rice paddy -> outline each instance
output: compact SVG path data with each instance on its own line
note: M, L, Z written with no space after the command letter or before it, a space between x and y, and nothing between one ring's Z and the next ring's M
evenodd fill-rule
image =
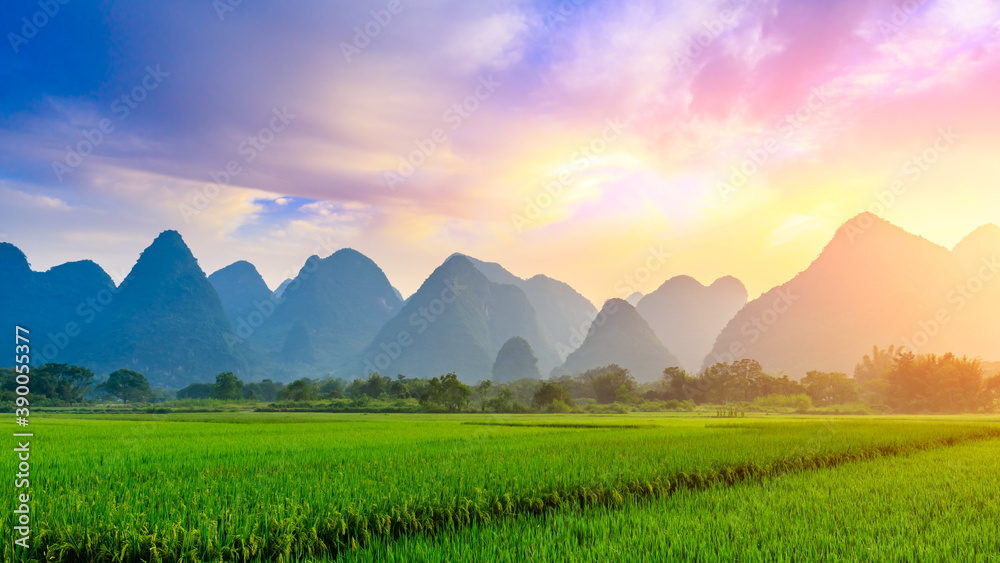
M1000 552L1000 540L994 530L1000 516L1000 442L987 440L819 470L703 491L681 491L668 497L625 502L622 506L569 510L542 516L532 516L430 536L409 537L390 542L377 542L368 549L346 553L340 560L352 562L419 562L423 561L482 562L726 561L996 561Z
M883 464L905 463L920 456L989 444L1000 435L1000 423L978 418L747 418L736 421L663 415L588 416L374 415L228 413L199 415L40 417L34 420L32 548L26 551L4 544L2 561L57 561L61 562L386 560L410 560L440 544L470 553L465 559L443 556L434 560L494 560L473 558L482 534L514 533L512 556L524 557L522 548L559 558L543 535L533 539L517 527L581 520L597 529L605 519L634 517L660 529L682 526L673 509L658 510L656 503L690 502L800 478ZM698 540L721 546L712 534L732 534L732 530L707 521ZM3 534L11 534L11 507L0 522ZM4 471L13 474L14 460L9 454L3 458Z

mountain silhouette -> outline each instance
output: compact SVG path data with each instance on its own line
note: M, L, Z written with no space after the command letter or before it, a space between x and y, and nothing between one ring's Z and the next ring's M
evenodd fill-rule
M355 356L369 343L380 327L398 311L401 301L383 271L370 259L354 249L342 249L325 258L310 257L297 275L285 288L279 297L272 297L260 315L233 324L237 335L248 340L251 345L272 361L281 361L281 353L289 339L290 331L300 323L292 340L301 337L301 329L306 328L314 356L312 364L316 374L325 374Z
M497 355L504 343L514 336L520 336L528 342L538 356L540 365L554 366L558 361L551 344L524 292L514 285L494 283L476 267L470 259L462 255L453 255L434 271L405 303L399 313L385 324L359 357L339 371L338 375L354 378L376 370L385 375L403 374L409 377L434 377L454 371L463 381L472 382L489 378Z
M659 340L651 327L628 301L617 299L608 300L592 324L582 345L568 356L564 364L552 371L553 375L582 373L590 369L615 364L628 369L638 382L656 381L662 377L664 369L679 365L679 361Z
M988 224L978 228L964 238L954 247L953 252L962 264L967 274L972 275L979 275L979 270L985 266L989 266L993 259L1000 251L1000 226L993 224Z
M964 277L961 264L952 252L921 237L909 233L867 212L852 219L843 225L811 265L788 282L771 290L749 303L725 326L704 365L742 358L753 358L774 375L786 374L797 380L810 370L852 372L854 366L873 345L887 346L892 343L904 344L914 352L945 351L949 345L941 327L934 328L934 317L947 306L948 292Z
M1000 360L1000 226L989 224L976 229L954 247L953 252L964 268L965 278L948 293L949 311L954 320L942 330L950 339L949 348L957 353L981 357L986 360Z
M274 298L280 298L288 285L290 285L294 279L288 278L283 280L273 292Z
M73 347L74 363L81 363L102 374L122 368L134 369L146 375L151 384L179 388L194 382L211 380L219 372L232 371L245 376L247 368L239 348L233 347L234 336L219 297L179 233L169 230L160 234L142 254L105 310L96 315L93 332Z
M560 351L566 354L575 349L574 334L583 335L598 312L592 303L569 285L565 283L543 275L537 275L527 279L519 278L504 268L500 264L478 260L464 255L459 256L464 256L492 282L517 286L522 290L535 310L539 322Z
M491 378L494 383L504 383L524 378L541 379L537 363L537 358L529 343L518 335L509 339L501 348L493 365Z
M115 284L105 271L93 262L88 260L66 263L52 268L45 272L36 272L32 270L24 253L13 244L0 242L0 318L29 330L32 337L32 360L35 365L51 362L65 363L67 356L67 348L83 335L91 332L97 309L102 309L114 295Z
M732 277L720 278L707 287L689 276L676 276L663 283L659 288L643 297L636 306L637 311L647 321L663 344L676 355L684 369L697 373L712 348L718 335L726 325L747 302L748 297L747 290L740 281Z
M271 298L272 293L255 267L250 262L240 260L211 274L208 279L219 295L223 308L234 327L240 318L244 318L250 313L258 309L256 305Z

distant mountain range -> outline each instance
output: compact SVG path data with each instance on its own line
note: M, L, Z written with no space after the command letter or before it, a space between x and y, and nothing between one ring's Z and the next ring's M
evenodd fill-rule
M901 229L873 215L864 213L843 225L813 263L793 279L747 304L723 329L704 365L746 357L757 359L765 369L777 374L786 373L797 379L811 369L831 370L851 373L857 360L874 345L885 347L892 343L915 352L952 352L991 359L1000 357L1000 341L996 333L1000 319L1000 305L996 298L1000 275L991 287L987 280L975 281L983 261L1000 253L996 227L987 227L966 239L954 252ZM978 286L981 291L973 297L968 286ZM963 298L962 287L971 296Z
M628 368L642 382L660 378L665 367L680 365L688 370L747 357L757 359L770 373L798 379L810 369L851 372L855 363L875 345L897 344L918 352L949 352L1000 360L1000 227L991 224L975 230L951 250L906 232L868 213L846 222L807 270L750 302L742 282L727 276L707 286L687 276L672 277L651 293L607 301L601 311L569 285L541 274L524 280L497 264L453 254L405 301L376 263L353 249L343 249L323 258L311 256L297 275L272 292L252 264L239 260L207 277L177 231L164 231L142 254L120 287L93 261L66 263L41 273L31 270L27 257L12 244L0 243L0 317L32 329L35 362L77 363L103 374L125 366L145 373L153 384L179 388L193 382L211 381L219 371L234 371L243 378L289 380L305 376L365 377L374 370L390 376L431 377L454 371L464 381L578 373L614 363Z
M243 301L242 310L250 311L243 317L230 318L237 336L247 341L251 348L263 356L263 362L281 374L318 376L330 373L333 368L355 358L384 324L398 311L402 302L382 270L366 256L352 249L342 249L325 258L310 257L297 275L284 289L280 296L270 294L256 305L246 300L250 295L241 295L238 287L259 285L254 278L256 271L243 270L248 281L222 288L223 301ZM302 340L303 335L308 335L309 346L294 340Z
M572 342L575 334L585 334L591 322L598 312L592 303L567 284L543 275L537 275L525 280L514 275L496 263L485 262L466 256L468 260L494 283L514 285L522 290L532 306L545 332L560 354L567 354L573 350ZM542 369L554 367L542 365Z
M493 282L466 256L454 254L432 273L416 292L405 303L400 312L384 325L360 356L340 371L350 377L362 377L375 370L388 375L403 374L414 377L431 377L455 371L465 382L489 379L500 348L512 337L519 336L529 343L538 359L538 367L551 369L558 362L553 342L541 324L526 294L517 285Z
M232 371L247 377L248 371L241 347L235 345L235 337L218 295L179 234L174 231L165 231L144 251L131 271L102 310L95 307L88 329L72 340L58 362L85 365L101 374L121 368L130 368L148 375L154 384L179 388L194 381L205 380L222 371Z
M33 331L36 354L43 354L57 361L71 338L67 333L67 323L74 323L76 331L71 327L69 332L74 333L87 330L96 313L95 309L107 307L117 293L115 283L98 265L90 261L71 262L57 266L45 272L33 272L24 253L12 244L0 242L0 317L7 323L18 323ZM55 338L47 338L51 333Z
M553 371L553 375L578 374L592 368L616 364L627 369L639 382L648 382L660 379L665 368L679 366L679 361L660 341L650 326L628 301L621 299L610 299L604 306L592 324L582 345L568 356L564 364Z
M208 277L209 281L218 293L224 310L233 325L257 309L255 305L271 299L272 293L257 270L251 263L241 260L215 272Z
M707 287L689 276L678 276L668 280L657 289L641 298L636 305L637 311L650 325L661 342L678 357L682 367L693 373L699 370L706 356L712 349L718 334L747 302L748 295L743 283L733 277L720 278Z

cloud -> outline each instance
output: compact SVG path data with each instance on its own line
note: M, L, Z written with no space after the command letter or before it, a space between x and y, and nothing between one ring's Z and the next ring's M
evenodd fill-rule
M995 209L996 197L983 191L983 179L1000 173L982 157L995 148L997 112L988 92L1000 82L1000 6L988 0L934 0L913 8L886 0L726 0L616 3L512 1L408 3L348 60L343 52L387 5L383 0L341 4L311 0L296 6L244 3L221 19L203 2L138 7L131 2L73 3L18 54L0 54L0 179L10 233L35 221L51 226L30 245L42 261L84 255L86 244L101 244L101 259L116 264L133 261L137 245L163 229L183 226L198 239L206 264L214 265L236 250L258 259L270 281L317 246L316 238L364 247L413 268L400 271L412 288L440 256L483 248L519 260L508 247L589 244L612 220L630 224L604 252L640 251L655 231L712 241L716 230L742 237L733 224L758 216L746 245L770 252L795 247L790 264L816 249L779 243L794 235L820 240L819 232L854 212L938 126L960 126L967 140L927 179L962 178L948 193L977 202L976 209ZM572 176L565 191L525 233L511 229L511 217L566 171ZM105 118L116 127L61 183L52 170ZM594 140L608 119L621 119L628 132L585 165L574 164L574 154ZM121 120L113 105L140 85L149 66L170 74ZM188 224L177 207L207 191L233 161L241 168ZM731 199L719 198L717 183L748 162L754 171ZM824 202L832 206L822 225L803 235L794 225ZM421 163L392 190L384 177L416 153ZM296 117L280 130L269 130L276 111L285 109ZM498 83L488 96L476 97L484 79ZM902 204L894 212L906 217L923 203ZM764 159L752 160L771 139L778 144ZM939 196L914 192L912 202L935 201ZM539 265L559 249L539 249ZM60 236L75 243L59 252ZM445 139L427 145L439 129ZM15 9L2 17L20 19Z

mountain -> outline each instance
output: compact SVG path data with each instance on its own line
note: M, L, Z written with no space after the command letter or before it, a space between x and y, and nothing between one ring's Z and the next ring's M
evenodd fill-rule
M517 277L497 263L486 262L463 255L456 255L465 257L493 283L514 285L522 290L535 310L539 321L559 351L564 356L575 349L598 312L592 303L567 284L543 275L537 275L527 280Z
M962 264L968 275L978 275L981 268L987 266L986 274L992 273L990 266L1000 253L1000 226L993 224L988 224L978 228L964 238L953 248L953 252Z
M954 317L952 330L949 335L952 339L950 347L958 353L981 357L986 360L1000 360L1000 226L989 224L975 230L956 245L952 251L963 267L965 276L961 283L949 292L948 299Z
M87 260L62 264L44 272L33 272L24 253L11 243L0 243L0 318L28 329L33 337L32 361L36 365L52 362L64 362L66 358L65 350L73 341L89 331L97 309L103 309L113 297L115 288L113 280L94 262Z
M637 306L644 296L641 292L634 292L624 299L630 304L634 306Z
M552 367L558 363L551 341L539 323L534 310L524 292L515 285L494 283L476 267L470 259L462 255L453 255L434 271L405 303L399 313L382 327L359 357L339 371L338 375L354 378L375 371L388 375L403 374L409 377L432 377L454 372L464 381L471 382L489 378L499 350L512 337L519 336L528 342L537 355L541 366Z
M293 280L289 278L281 282L278 286L273 292L273 296L277 299L280 299L285 290L287 286L291 284Z
M958 327L936 321L939 312L949 312L948 295L964 277L960 261L949 250L903 230L871 214L865 213L844 224L810 266L787 283L773 289L744 306L721 332L705 365L742 358L754 358L775 376L784 372L797 380L810 370L852 372L854 366L873 345L887 346L892 343L904 345L916 352L947 352L951 339L944 335Z
M493 365L491 378L494 383L504 383L524 378L542 379L537 365L538 361L529 343L518 335L509 339L501 348Z
M564 364L552 372L553 375L582 373L590 369L615 364L628 369L638 382L656 381L662 377L664 369L679 365L679 361L659 340L651 327L628 302L622 299L612 299L607 301L590 328L582 345L568 356Z
M30 276L32 272L30 265L25 254L19 248L12 244L7 242L2 242L0 245L0 270L4 275L0 279L0 283L5 283L10 279L22 279Z
M693 373L698 371L712 348L718 335L726 325L747 302L748 294L742 282L732 277L720 278L707 287L693 278L686 276L677 276L666 281L658 289L643 297L636 306L637 311L650 325L662 343L677 355L682 367Z
M254 304L263 302L271 298L272 293L255 267L247 261L238 261L211 274L208 279L220 297L224 311L234 327L239 319L244 318L251 312L257 310Z
M219 297L179 233L167 230L160 234L142 254L105 309L95 314L92 332L81 337L68 351L73 363L80 363L100 373L106 373L121 368L133 369L146 375L151 384L179 388L194 382L211 380L218 372L231 371L245 375L247 369Z
M294 363L311 364L315 363L315 353L308 328L304 320L298 318L289 330L282 350L280 355L288 362Z
M241 338L247 338L252 346L271 361L282 362L281 353L288 341L302 340L302 329L308 334L313 357L311 375L325 374L355 356L369 343L380 327L398 311L401 300L382 270L370 259L354 249L342 249L325 258L310 257L297 275L279 296L269 299L273 309L268 308L259 323L237 323L234 327ZM303 376L302 370L289 375Z

